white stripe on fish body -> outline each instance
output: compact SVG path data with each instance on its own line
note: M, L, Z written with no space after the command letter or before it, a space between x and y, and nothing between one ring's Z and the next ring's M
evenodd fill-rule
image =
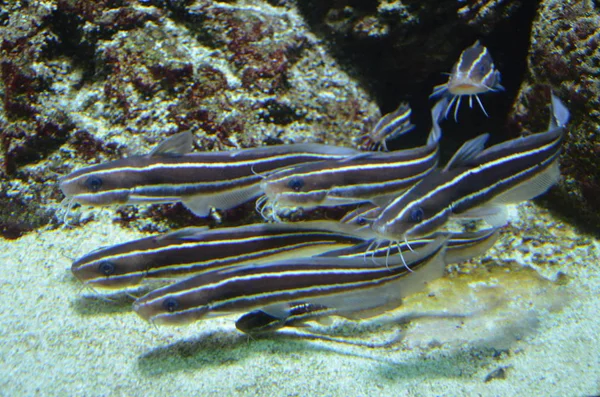
M165 324L185 323L205 318L224 315L234 311L246 311L280 303L297 302L322 305L339 309L340 315L378 308L391 303L399 305L403 297L423 288L426 282L442 276L444 272L443 254L446 238L440 237L424 248L406 255L408 266L413 266L414 271L406 270L403 260L395 259L388 268L365 264L362 259L314 258L295 259L254 266L235 267L198 278L193 278L152 292L134 302L134 310L142 317L154 323ZM245 286L253 286L251 292ZM404 279L410 273L410 279Z
M410 121L411 110L410 105L406 102L402 102L394 112L389 113L382 117L380 119L372 129L371 132L365 135L361 139L366 150L388 151L387 142L396 138L412 130L415 126Z
M472 107L472 101L474 96L485 116L489 116L488 115L478 95L486 93L504 90L500 83L500 72L494 68L494 64L487 48L481 45L477 40L473 45L464 50L461 54L457 62L453 67L448 82L434 87L434 90L430 97L446 96L452 98L445 110L445 118L448 114L454 105L455 108L454 113L455 122L457 118L462 96L469 96L469 106Z
M259 183L262 178L280 168L300 163L345 158L359 152L354 149L315 144L302 144L284 145L232 151L190 154L192 137L188 132L169 138L148 155L129 158L76 170L60 180L60 187L69 201L91 205L102 205L136 203L164 203L181 201L198 216L206 216L212 208L225 209L231 208L260 195Z
M499 226L506 222L503 205L533 198L545 191L558 180L559 175L557 159L560 152L564 131L564 124L568 118L568 112L562 103L553 97L553 115L550 122L557 117L557 111L566 115L560 115L562 125L551 126L547 132L536 134L502 143L482 151L478 149L483 144L485 136L481 136L466 143L459 150L444 170L434 172L417 185L392 201L381 213L372 225L372 229L383 238L394 240L402 240L431 233L444 225L450 215L475 219L484 219L489 218L493 226ZM488 170L499 172L501 176L496 181L489 181L484 178L474 178ZM461 192L470 192L457 197L454 190L459 188ZM510 175L511 165L520 166ZM528 159L529 163L520 165L520 161ZM490 203L499 206L495 208L490 207ZM432 188L428 190L428 184L434 184ZM460 164L453 168L454 162ZM539 162L530 164L533 160ZM464 184L471 180L469 185Z

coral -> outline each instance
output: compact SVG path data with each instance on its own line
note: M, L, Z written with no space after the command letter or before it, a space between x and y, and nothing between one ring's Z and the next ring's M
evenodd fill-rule
M547 121L546 113L541 112L546 106L550 88L564 101L571 112L571 119L561 161L561 170L564 177L558 188L552 190L550 196L545 199L546 204L596 232L600 231L600 206L597 198L600 194L600 165L597 160L600 149L600 84L600 27L600 18L594 1L544 1L540 7L538 17L534 24L528 60L529 74L523 84L511 119L518 127L538 131L545 129Z

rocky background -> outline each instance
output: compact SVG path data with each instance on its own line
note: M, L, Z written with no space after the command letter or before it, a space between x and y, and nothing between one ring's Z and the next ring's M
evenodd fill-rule
M138 0L3 1L0 12L0 234L11 239L42 226L61 224L60 203L63 198L55 181L75 168L148 151L158 142L175 133L190 130L196 134L198 151L308 141L354 146L380 115L409 100L418 129L392 149L421 144L429 129L430 94L434 85L442 83L462 50L478 39L488 47L500 71L506 91L481 97L490 116L464 105L458 120L444 123L443 151L447 157L468 138L490 131L494 143L525 133L543 131L547 125L549 94L552 88L573 113L562 161L563 182L544 197L542 202L585 230L600 231L599 103L600 87L600 6L597 1L425 0L304 0L234 1ZM210 222L194 218L181 205L119 208L114 222L142 228L163 228ZM232 222L253 210L252 203L223 216Z

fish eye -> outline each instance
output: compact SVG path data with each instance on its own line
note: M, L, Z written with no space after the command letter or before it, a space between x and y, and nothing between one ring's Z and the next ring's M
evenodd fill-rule
M304 185L304 181L302 179L298 178L292 178L288 183L288 187L293 190L293 191L298 192L301 190Z
M365 218L363 217L357 217L356 220L357 225L362 226L366 224L367 222Z
M410 214L410 220L415 223L419 223L423 220L424 214L423 209L419 207L414 209L413 209Z
M85 186L92 192L97 192L102 186L102 179L99 177L95 176L91 176L87 178L85 182Z
M168 312L173 312L177 310L178 309L180 305L178 300L174 298L170 297L165 300L162 305L164 309Z
M103 261L98 265L98 269L103 275L108 276L114 274L115 270L115 265L111 262L107 261Z

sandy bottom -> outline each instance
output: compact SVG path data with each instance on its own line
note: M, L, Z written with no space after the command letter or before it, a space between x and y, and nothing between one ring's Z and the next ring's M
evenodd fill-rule
M403 307L378 321L354 323L338 320L328 330L335 336L371 344L398 336L395 344L385 347L359 346L280 335L252 340L234 330L234 317L219 318L177 328L156 328L137 317L126 298L110 302L90 296L70 273L71 260L96 248L137 238L141 235L111 224L109 215L79 228L33 233L14 241L0 241L0 296L3 307L0 314L0 395L91 396L177 396L216 393L220 395L437 396L450 395L517 396L579 396L600 394L600 242L583 235L530 204L514 210L512 225L507 228L497 245L482 259L450 268L451 274L431 284L429 290L408 299Z

